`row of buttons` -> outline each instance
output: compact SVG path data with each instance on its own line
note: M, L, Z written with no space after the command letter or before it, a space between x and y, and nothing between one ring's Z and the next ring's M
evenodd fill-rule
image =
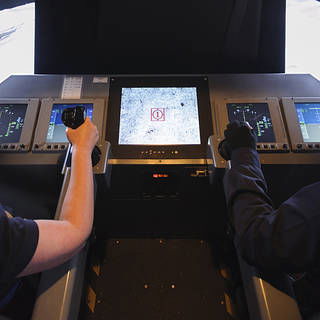
M26 146L23 144L17 145L19 144L0 144L0 150L4 150L8 151L13 150L11 151L18 150L22 150L26 149Z
M285 144L257 144L257 150L266 150L273 151L271 150L278 151L285 151L289 150L289 148L288 144L284 143Z
M307 150L312 151L319 151L320 153L320 144L318 143L315 144L309 143L305 144L296 144L296 151L309 151Z
M151 157L149 156L156 157L171 157L175 156L179 154L179 151L177 150L166 151L162 150L156 150L148 149L150 150L141 151L140 153L141 157Z
M64 150L68 147L67 146L66 144L47 144L41 147L37 144L35 144L34 147L35 150L41 150L48 151L52 150L53 151L60 150Z

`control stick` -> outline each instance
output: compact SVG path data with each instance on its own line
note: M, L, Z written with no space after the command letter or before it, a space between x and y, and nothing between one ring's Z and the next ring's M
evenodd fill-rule
M62 114L62 121L64 125L73 129L76 129L85 122L86 114L85 107L79 106L75 106L77 107L68 108L64 109L63 113ZM100 161L101 153L100 149L96 146L95 146L92 152L91 156L92 162L92 166L94 166Z

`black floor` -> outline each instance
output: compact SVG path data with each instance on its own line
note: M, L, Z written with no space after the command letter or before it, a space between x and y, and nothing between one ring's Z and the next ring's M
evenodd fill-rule
M212 250L207 241L195 239L110 239L96 249L95 256L100 249L101 256L100 265L89 269L88 286L85 291L90 294L86 302L86 312L82 312L80 318L90 320L106 319L121 320L151 319L155 320L172 319L194 320L229 319L226 311L223 280L215 263Z

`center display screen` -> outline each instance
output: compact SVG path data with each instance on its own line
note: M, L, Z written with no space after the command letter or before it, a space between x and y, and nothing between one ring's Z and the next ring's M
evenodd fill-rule
M46 140L47 143L64 143L68 142L68 141L65 130L66 130L66 126L63 124L62 119L62 113L64 109L78 106L85 107L86 112L86 116L90 118L92 120L93 107L93 103L86 104L82 104L76 103L78 104L53 104L50 117L47 135Z
M248 122L255 132L257 136L257 142L275 142L275 137L271 118L268 105L267 103L227 103L228 117L230 122L236 120L241 121Z
M304 142L320 142L320 103L295 103L296 112L297 114L301 132Z
M19 142L24 122L27 109L27 104L0 104L0 143L15 143Z
M132 88L122 87L121 92L120 119L119 130L119 137L118 141L119 145L193 145L201 143L199 121L197 91L197 87L136 87Z

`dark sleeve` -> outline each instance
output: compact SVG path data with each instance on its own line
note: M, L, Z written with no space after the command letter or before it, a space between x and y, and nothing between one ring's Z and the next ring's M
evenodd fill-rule
M37 246L39 233L37 224L32 220L23 219L18 217L14 218L8 218L0 206L0 282L7 282L16 277L26 266L30 261L33 256Z
M306 271L312 267L319 258L320 248L320 183L313 184L302 189L282 204L276 211L267 193L266 183L261 169L257 151L245 148L240 148L232 153L232 168L226 172L224 179L224 187L231 220L235 233L235 242L242 256L248 263L261 269L278 270L289 272L297 272Z

